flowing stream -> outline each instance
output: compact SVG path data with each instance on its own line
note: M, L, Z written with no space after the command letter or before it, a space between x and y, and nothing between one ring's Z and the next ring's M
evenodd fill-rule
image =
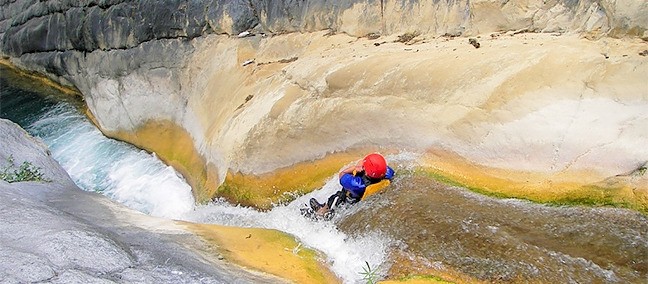
M156 156L126 143L107 138L80 112L77 103L73 100L56 95L55 91L39 88L3 68L0 98L0 117L9 119L19 124L31 134L41 139L48 145L53 156L69 174L82 190L99 192L133 209L153 216L194 222L246 227L256 227L280 230L296 236L303 245L325 253L334 272L346 282L356 282L362 279L361 273L366 261L373 267L380 267L386 257L389 239L379 234L366 234L356 237L350 236L338 230L333 222L315 222L302 217L299 210L311 196L323 200L338 189L337 181L332 178L321 190L299 198L289 204L278 206L268 212L260 212L246 207L234 206L222 201L216 201L206 205L196 206L189 185L173 168L164 164Z
M389 161L399 165L394 185L387 191L345 210L329 222L308 220L300 215L299 210L312 196L322 201L339 188L336 178L332 177L323 188L265 213L219 201L204 205L195 205L190 187L174 169L161 162L156 156L125 143L106 138L80 112L76 101L58 96L52 91L2 68L0 79L0 117L10 119L24 127L33 135L39 137L49 146L54 157L83 190L99 192L131 208L154 216L203 223L276 229L294 235L302 245L324 252L334 272L347 283L364 283L362 272L366 261L380 276L397 267L395 258L410 261L409 267L425 273L450 275L458 273L479 280L491 282L596 283L648 283L648 219L644 215L624 209L575 207L553 207L516 200L495 199L479 195L462 188L441 184L415 171L416 154L408 153L387 156Z

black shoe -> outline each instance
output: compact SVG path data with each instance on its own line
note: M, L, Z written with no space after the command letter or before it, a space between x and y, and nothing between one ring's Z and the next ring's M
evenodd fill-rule
M309 207L303 207L305 208L300 208L300 213L305 217L310 218L314 218L315 212Z
M324 206L324 205L319 203L315 198L311 198L309 202L311 207L313 211L317 212L320 208Z
M328 211L322 216L324 220L328 220L327 221L332 219L333 218L335 213L332 209Z

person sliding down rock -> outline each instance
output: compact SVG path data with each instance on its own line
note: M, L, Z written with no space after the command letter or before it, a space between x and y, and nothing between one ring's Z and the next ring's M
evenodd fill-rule
M368 155L361 160L357 162L355 166L351 166L343 170L339 174L339 181L343 188L341 190L330 196L325 204L321 204L314 198L310 198L310 206L316 215L327 217L331 217L334 208L345 203L354 204L383 188L389 184L395 174L394 170L388 166L384 157L376 152Z

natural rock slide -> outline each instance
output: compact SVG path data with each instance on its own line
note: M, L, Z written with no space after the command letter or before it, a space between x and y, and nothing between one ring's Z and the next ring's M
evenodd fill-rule
M0 158L4 169L7 158L11 156L16 161L24 161L42 170L46 182L31 181L12 183L0 182L1 217L0 250L0 277L2 283L34 283L38 282L61 283L111 283L115 282L136 283L260 283L282 283L280 279L265 275L254 274L218 261L215 255L202 255L194 251L210 251L203 242L182 225L174 221L150 217L127 209L101 195L83 191L76 187L68 175L49 155L46 147L12 122L2 119L0 123L0 132L3 138Z
M267 210L321 187L343 166L373 150L395 157L402 153L416 153L416 161L394 162L404 177L386 194L336 221L341 230L356 233L380 231L407 245L392 253L389 278L418 274L435 275L454 281L557 281L564 278L579 281L637 281L646 275L646 232L629 230L628 226L645 229L648 209L648 177L646 173L648 130L648 5L645 1L569 0L530 1L336 1L175 1L6 1L1 3L0 28L2 62L13 68L39 73L82 96L89 116L104 134L153 152L182 173L191 186L198 204L222 197L233 203ZM562 246L561 237L576 243L588 242L565 228L583 221L580 214L601 216L600 222L623 234L618 238L607 234L590 245L603 252L614 246L624 247L608 260L573 244ZM484 200L459 190L454 186L501 198L516 198L556 205L612 206L626 209L566 209ZM398 216L397 208L418 226L415 232L381 215L378 208ZM533 211L560 221L535 232ZM637 254L624 257L631 236L638 238ZM524 261L504 252L526 246ZM500 249L490 255L478 247L483 240ZM555 273L561 261L571 264L565 274ZM440 206L456 202L462 204L459 210ZM543 266L528 259L551 259Z

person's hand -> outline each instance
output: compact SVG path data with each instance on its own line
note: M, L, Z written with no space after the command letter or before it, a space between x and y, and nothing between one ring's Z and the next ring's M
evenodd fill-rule
M339 173L339 177L341 177L345 174L349 174L356 175L356 173L363 171L364 169L362 165L363 160L359 160L354 166L350 166L346 168Z
M354 171L356 172L360 172L364 171L363 162L363 160L360 160L356 163Z

